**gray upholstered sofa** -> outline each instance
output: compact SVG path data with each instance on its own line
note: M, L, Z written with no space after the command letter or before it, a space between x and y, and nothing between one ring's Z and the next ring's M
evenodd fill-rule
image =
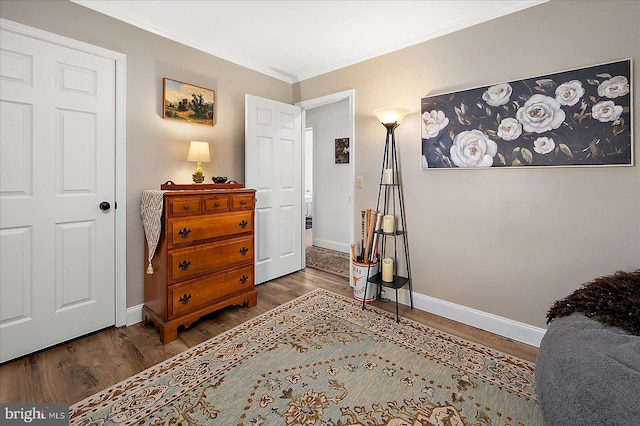
M546 426L640 426L640 270L623 276L624 285L617 286L621 273L595 280L566 298L555 303L548 315L550 325L541 343L536 363L536 387Z

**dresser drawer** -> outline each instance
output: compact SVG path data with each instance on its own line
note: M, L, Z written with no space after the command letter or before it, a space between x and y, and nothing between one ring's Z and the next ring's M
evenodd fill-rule
M232 236L238 234L249 233L253 233L253 228L252 211L212 215L204 215L196 217L190 217L169 219L168 224L168 231L169 247L172 247L221 237Z
M202 197L197 197L192 196L188 197L167 197L166 208L167 206L167 212L169 217L177 216L196 215L200 214L202 207Z
M254 251L253 242L253 236L249 236L200 245L195 247L169 250L168 255L168 265L169 281L172 283L214 272L240 264L253 262Z
M231 210L253 210L254 206L255 196L252 194L232 194L231 197Z
M229 210L229 196L225 194L223 195L219 195L205 196L203 199L204 203L204 207L203 211L206 213L224 212Z
M223 298L228 295L238 292L246 291L254 286L254 270L253 265L221 274L213 275L197 279L174 285L169 288L170 293L171 315L176 315L210 302L214 300Z

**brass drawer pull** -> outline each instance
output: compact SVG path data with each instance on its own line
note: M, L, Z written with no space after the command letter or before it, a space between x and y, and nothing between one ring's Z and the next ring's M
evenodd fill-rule
M189 302L192 296L190 295L192 294L184 294L183 296L179 298L179 302L185 305Z
M185 271L190 268L191 263L189 260L183 260L178 266L181 270Z
M183 207L184 210L189 210L190 208L191 207L187 204L186 203Z
M216 207L220 207L221 203L220 205L220 202L216 202L214 206Z
M241 205L245 205L246 204L246 200L241 200L240 203Z
M190 228L189 229L185 228L183 228L183 229L179 231L179 235L183 237L184 238L188 238L190 233L192 232Z
M244 219L237 225L243 229L245 229L249 223L245 220Z
M239 252L242 256L245 256L249 250L247 247L242 247Z
M245 284L249 278L247 275L243 275L239 280L242 284Z

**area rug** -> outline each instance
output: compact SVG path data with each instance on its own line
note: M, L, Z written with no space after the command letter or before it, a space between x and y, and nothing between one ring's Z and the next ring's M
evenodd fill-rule
M153 425L368 425L542 425L541 413L535 396L534 367L532 363L462 339L404 318L397 324L393 314L368 305L363 312L361 302L324 290L318 289L284 304L143 372L71 407L70 425L148 424Z
M328 249L312 246L306 248L306 266L311 268L320 270L348 278L349 274L350 263L348 254Z

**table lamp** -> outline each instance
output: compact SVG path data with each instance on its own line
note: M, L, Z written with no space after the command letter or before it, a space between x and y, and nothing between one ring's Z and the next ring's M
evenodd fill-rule
M191 141L188 153L187 161L193 161L197 162L197 166L195 171L192 176L194 183L202 183L204 179L203 171L201 166L201 162L210 162L209 142Z

